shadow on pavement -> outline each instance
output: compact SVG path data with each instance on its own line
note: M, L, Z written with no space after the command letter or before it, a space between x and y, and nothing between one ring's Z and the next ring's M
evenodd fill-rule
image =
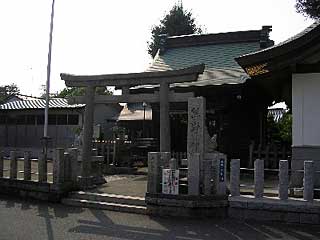
M217 219L195 219L173 218L159 218L140 215L128 214L125 223L119 223L117 218L105 211L94 210L90 210L97 221L78 220L79 226L69 229L70 232L82 233L96 235L102 235L110 238L139 239L157 240L162 239L183 239L192 240L231 239L259 240L270 239L303 239L308 240L320 238L319 226L293 225L270 223L246 222L228 219L227 220Z
M241 221L229 219L211 219L207 218L199 219L193 219L169 217L164 217L160 218L143 215L131 214L107 211L69 207L59 204L53 204L37 201L27 201L0 195L0 206L7 208L19 209L17 211L24 211L28 214L34 214L43 219L45 223L46 230L45 234L47 239L54 240L55 236L59 236L58 231L63 231L69 234L68 239L78 239L82 234L90 239L100 238L113 239L137 239L150 240L171 239L194 240L224 239L247 240L288 239L302 239L307 240L320 239L320 227L313 225L299 225L276 223L271 222ZM57 219L63 223L59 228L57 225ZM28 212L29 208L33 211Z
M44 218L45 222L47 235L47 239L52 240L54 239L54 230L52 226L51 219L56 218L66 218L71 214L80 213L84 211L83 209L79 208L67 208L66 212L66 208L62 208L62 206L57 204L51 204L46 202L34 200L29 200L25 201L24 199L17 199L17 198L4 195L0 195L0 204L4 204L6 208L14 208L20 205L22 206L20 207L21 211L24 211L29 210L33 208L37 208L38 214L38 216Z

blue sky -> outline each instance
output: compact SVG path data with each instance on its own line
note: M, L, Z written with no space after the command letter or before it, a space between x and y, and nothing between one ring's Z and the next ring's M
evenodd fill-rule
M60 80L59 73L64 72L78 74L100 74L134 72L140 72L145 70L152 61L147 53L147 42L150 38L150 32L152 25L157 24L164 14L169 11L176 1L172 0L141 0L137 1L123 0L112 1L102 0L56 0L52 56L51 92L59 91L64 87L64 83ZM1 31L0 46L0 52L1 76L0 85L16 83L24 94L40 95L41 91L41 85L45 84L51 4L52 0L0 0L0 27ZM295 0L226 0L222 1L214 0L183 0L185 9L191 10L199 25L203 26L207 33L212 33L260 29L262 25L273 25L273 30L270 37L277 43L286 39L299 32L312 23L312 21L295 12Z

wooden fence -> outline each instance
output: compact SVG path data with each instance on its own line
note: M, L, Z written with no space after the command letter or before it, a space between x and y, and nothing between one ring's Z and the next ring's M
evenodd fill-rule
M290 166L291 160L291 148L282 145L282 146L275 144L269 144L264 146L260 144L258 145L257 146L254 142L249 145L249 161L247 167L252 168L255 159L263 159L266 167L271 169L275 169L279 167L279 160L284 159L288 159L289 163L289 167Z

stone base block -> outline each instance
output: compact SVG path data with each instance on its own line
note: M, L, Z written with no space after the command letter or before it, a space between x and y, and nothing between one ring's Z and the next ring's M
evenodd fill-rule
M94 177L92 176L86 177L78 176L78 186L80 190L85 190L94 188L97 186L94 183Z
M294 170L303 170L304 166L304 161L313 161L314 163L315 171L320 171L320 146L295 146L293 147L292 148L292 152L291 169ZM293 172L291 178L291 185L296 186L302 186L303 176L303 172ZM318 187L320 186L320 173L316 173L314 180L315 180L315 186Z
M21 198L34 199L51 202L59 202L62 198L66 196L68 192L72 190L66 183L64 188L57 189L53 184L49 183L43 183L31 181L21 180L14 179L0 178L0 194L16 196Z
M229 197L230 206L228 210L228 217L244 220L271 221L290 223L313 224L320 224L320 204L319 200L315 200L312 204L301 199L291 199L282 201L277 198L267 198L257 199L250 197L246 197L241 196L237 197Z
M159 194L154 194L146 193L145 199L147 206L147 214L151 215L164 216L173 216L194 217L199 218L203 217L226 218L227 216L228 201L226 199L204 196L175 195Z
M107 182L104 177L105 176L102 175L98 176L94 176L93 178L93 182L95 185L99 185L104 184Z

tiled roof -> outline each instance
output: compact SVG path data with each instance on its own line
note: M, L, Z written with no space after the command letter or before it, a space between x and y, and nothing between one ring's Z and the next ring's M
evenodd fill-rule
M244 56L253 55L257 53L262 52L268 51L272 49L278 48L282 46L290 43L300 38L316 28L316 27L320 26L320 21L317 21L313 23L313 24L306 28L302 31L288 39L284 41L270 47L254 52L249 53L244 55Z
M264 46L269 46L273 44L273 41L269 39L269 33L271 30L271 26L265 26L260 30L234 32L213 34L195 35L189 35L167 38L157 55L156 55L152 64L146 71L162 71L179 69L199 64L205 64L206 68L203 74L199 75L198 80L194 82L171 84L171 87L180 87L201 86L231 84L240 84L245 82L248 76L236 62L235 58L248 53L258 51ZM136 88L143 88L156 87L150 85L143 85Z
M35 99L33 100L26 100L9 102L4 104L0 105L0 110L13 110L32 109L44 109L47 102L43 99ZM67 100L62 98L53 98L55 99L50 99L49 106L49 108L81 108L85 106L85 104L74 104L72 105L68 104Z
M7 97L4 101L4 103L10 102L13 101L18 101L22 100L20 101L29 100L35 100L40 99L42 98L31 96L26 95L18 93L17 94L13 94Z
M306 46L310 42L314 41L314 39L318 38L320 34L320 21L318 20L308 27L299 33L288 39L280 43L270 47L260 50L241 55L236 58L237 62L243 66L253 64L283 55L290 51L293 52L297 49Z
M189 35L173 36L166 39L164 46L164 48L168 48L185 47L205 45L222 44L233 43L246 42L244 43L253 42L260 42L261 45L270 44L274 44L269 38L269 33L273 27L269 26L263 26L261 30L253 30L245 31L229 32L205 34L193 34Z
M152 65L147 71L163 71L184 68L192 65L204 63L206 66L204 73L199 76L198 81L189 83L179 83L170 85L176 87L203 86L209 85L238 84L244 83L247 78L247 75L236 62L234 58L250 52L259 50L260 46L259 42L248 42L248 43L242 42L238 43L218 44L199 46L184 47L168 49L162 54L156 56Z

